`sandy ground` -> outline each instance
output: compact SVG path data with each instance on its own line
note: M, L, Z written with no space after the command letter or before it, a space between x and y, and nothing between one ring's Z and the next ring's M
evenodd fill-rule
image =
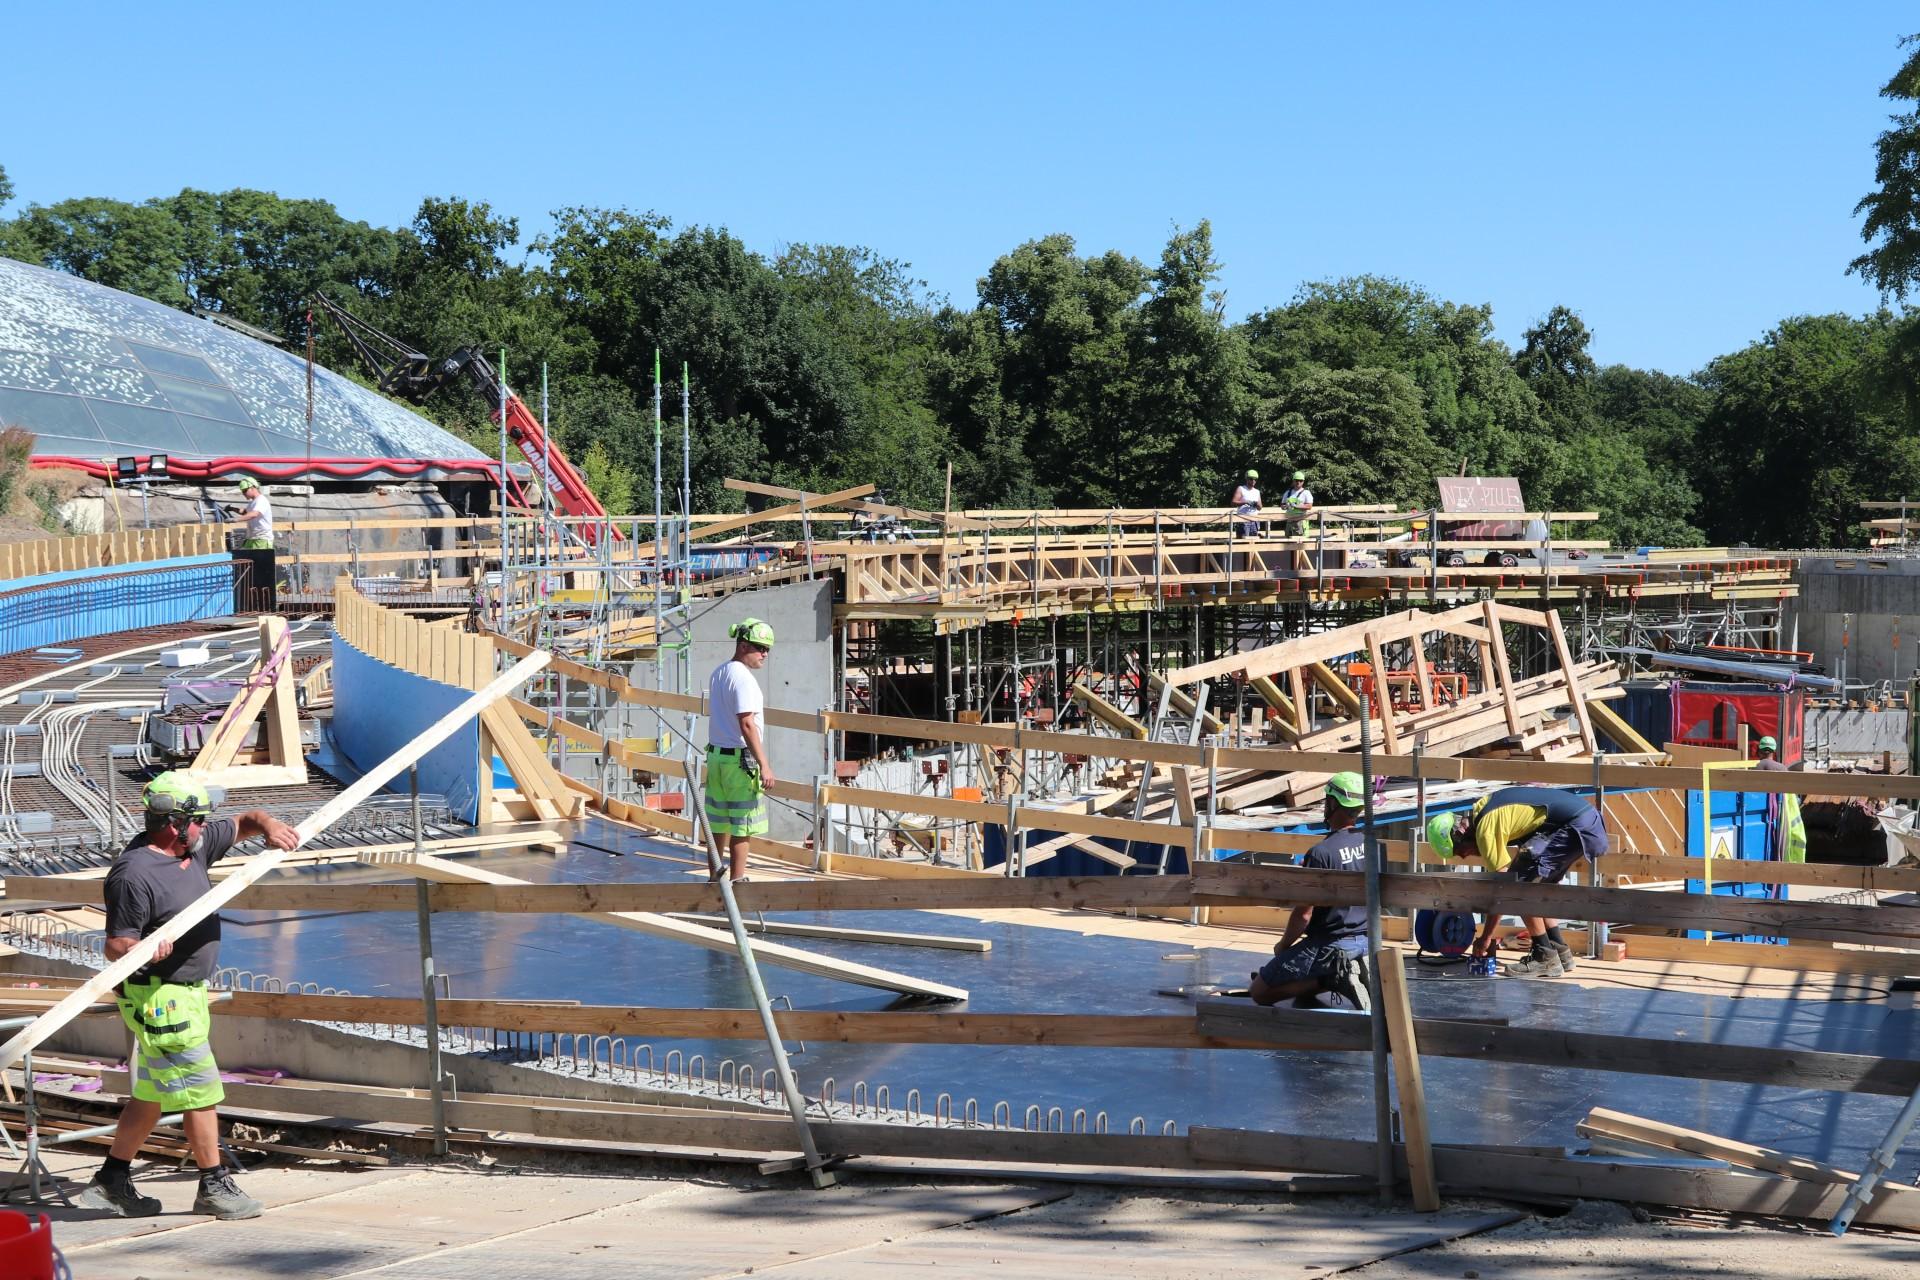
M1485 1200L1459 1200L1430 1215L1354 1197L1089 1186L1005 1178L962 1181L847 1175L839 1187L816 1193L795 1175L767 1179L690 1166L652 1166L563 1156L534 1165L472 1158L374 1168L279 1160L258 1165L239 1180L269 1207L260 1220L223 1224L191 1213L195 1175L166 1165L136 1163L136 1179L166 1207L159 1217L131 1221L51 1207L55 1239L76 1276L89 1280L249 1280L278 1276L331 1280L486 1280L541 1273L581 1280L698 1280L771 1275L800 1280L847 1280L929 1274L1047 1280L1093 1275L1109 1278L1192 1277L1238 1280L1349 1275L1375 1280L1424 1278L1745 1276L1763 1280L1873 1280L1920 1275L1920 1237L1861 1232L1839 1241L1812 1227L1686 1225L1653 1221L1620 1205L1583 1203L1559 1218ZM48 1156L54 1170L83 1181L98 1164L98 1152L59 1148Z

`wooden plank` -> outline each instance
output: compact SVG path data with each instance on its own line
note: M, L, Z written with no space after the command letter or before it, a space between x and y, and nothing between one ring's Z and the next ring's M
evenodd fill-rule
M1615 932L1612 937L1626 946L1629 957L1636 959L1665 960L1691 964L1739 968L1859 974L1898 977L1920 975L1920 958L1909 952L1715 941Z
M887 970L809 953L774 943L761 942L752 948L758 962L889 991L941 1000L962 1001L968 997L965 989ZM658 937L685 942L710 950L738 954L732 935L647 912L590 912L585 918ZM529 887L525 881L483 868L452 863L430 856L414 860L408 869L421 878L442 882Z
M140 941L60 1004L0 1045L0 1069L12 1065L102 995L111 990L150 961L161 943L172 943L285 859L285 851L270 850L247 860L245 869L210 890ZM312 838L402 772L488 706L517 687L546 664L545 654L526 658L440 718L400 750L378 764L294 828L300 843Z
M1387 670L1379 636L1370 630L1365 636L1364 641L1375 677L1371 711L1380 721L1382 729L1382 745L1388 755L1397 754L1399 747L1391 692L1388 687Z
M936 870L942 874L932 879L752 881L736 891L743 912L984 909L1032 909L1118 911L1141 908L1190 906L1192 898L1188 876L1119 877L1109 876L1016 878L910 864L917 872ZM723 908L718 888L692 879L669 883L532 884L522 883L441 883L429 885L429 904L434 911L588 915L601 912L714 912ZM293 883L251 885L237 905L270 910L414 911L416 894L412 884L343 884ZM79 877L8 877L8 884L32 900L78 900L95 881ZM836 868L855 867L864 872L878 860L835 855Z
M1588 713L1594 725L1621 748L1628 752L1645 753L1654 753L1660 750L1641 735L1621 717L1603 702L1588 700L1586 704Z
M703 539L770 520L816 512L822 507L829 506L849 499L861 497L874 492L876 485L864 484L832 493L809 498L795 503L761 512L728 517L695 529L694 537Z
M1483 614L1489 635L1487 646L1491 656L1491 666L1505 710L1507 728L1510 733L1518 734L1522 728L1513 688L1500 620L1495 602L1490 600L1483 603Z
M1566 683L1568 698L1581 731L1582 739L1587 753L1592 754L1600 749L1587 708L1587 702L1557 609L1547 614L1549 635Z
M1422 1212L1435 1212L1441 1205L1436 1179L1418 1045L1401 954L1390 951L1373 957L1379 967L1381 992L1400 1108L1402 1132L1415 1207Z
M1617 1138L1727 1162L1737 1166L1811 1182L1846 1185L1858 1180L1858 1175L1812 1159L1595 1106L1576 1128L1583 1136ZM1876 1190L1876 1198L1885 1195L1911 1196L1920 1193L1920 1187L1883 1183Z
M1414 1018L1420 1052L1427 1057L1468 1058L1551 1067L1904 1097L1920 1084L1920 1060L1760 1046L1581 1032L1556 1028L1499 1026L1460 1021ZM1309 1039L1317 1050L1359 1053L1371 1050L1370 1028L1367 1019L1325 1017L1322 1011L1259 1008L1243 1000L1201 1000L1196 1009L1201 1032L1231 1040L1251 1040L1271 1035L1275 1042L1296 1047Z
M1169 1048L1272 1048L1265 1040L1237 1040L1200 1033L1193 1013L1120 1015L828 1010L774 1011L781 1033L795 1039L840 1043ZM444 998L436 1003L444 1025L662 1039L700 1038L764 1041L765 1032L756 1009L599 1006L552 1002ZM215 1016L424 1026L424 1009L418 999L350 996L315 996L238 991L217 1006Z
M1146 740L1149 736L1146 727L1107 700L1091 690L1083 683L1076 683L1072 688L1070 697L1080 703L1096 718L1127 737L1137 740Z
M1847 1190L1841 1186L1713 1170L1659 1168L1640 1164L1565 1157L1487 1147L1436 1146L1436 1169L1441 1185L1457 1192L1606 1199L1660 1206L1827 1221L1837 1212ZM1269 1151L1282 1150L1294 1169L1346 1174L1371 1174L1372 1143L1360 1140L1311 1138L1194 1126L1188 1133L1192 1156L1201 1164L1226 1168L1262 1167ZM1873 1203L1859 1220L1908 1229L1920 1228L1920 1217L1903 1197L1890 1197Z
M1359 698L1347 684L1323 662L1307 663L1305 668L1311 679L1330 695L1349 717L1358 717L1360 710Z
M1920 893L1920 867L1866 867L1721 858L1713 861L1712 878L1718 882L1788 884L1897 893ZM1606 873L1665 879L1703 878L1706 871L1705 859L1676 856L1650 856L1634 854L1608 854L1604 860ZM1610 816L1616 797L1608 796Z
M1517 883L1503 875L1386 873L1380 883L1385 906L1528 915L1795 937L1810 940L1861 943L1920 944L1920 912L1891 907L1731 898L1726 896L1538 883ZM1218 863L1196 865L1192 871L1195 900L1204 905L1246 899L1295 905L1340 905L1363 900L1363 874L1277 866L1249 867Z

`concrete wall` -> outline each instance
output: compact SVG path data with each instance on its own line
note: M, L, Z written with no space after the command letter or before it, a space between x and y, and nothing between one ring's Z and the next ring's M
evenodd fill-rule
M1920 559L1863 557L1809 557L1801 560L1796 575L1801 594L1790 602L1782 633L1782 644L1792 644L1797 623L1797 648L1812 651L1834 676L1842 673L1842 651L1847 682L1875 684L1891 680L1899 687L1912 678L1920 651Z
M1875 759L1890 751L1896 769L1903 769L1908 753L1909 711L1899 708L1877 711L1840 708L1816 709L1806 712L1805 748L1809 761L1823 761L1829 757L1857 757Z
M690 667L692 691L703 695L713 670L732 656L734 642L726 636L728 628L745 617L755 617L773 626L777 640L769 661L757 675L769 706L809 712L832 707L834 666L831 583L824 579L778 586L694 602ZM775 772L782 780L809 783L823 769L822 742L816 735L775 728L769 731L768 746ZM810 834L811 818L769 803L770 833L778 839L798 840ZM636 686L654 688L654 663L646 661L633 664L628 677ZM651 721L634 720L634 733L649 737L655 731ZM695 745L704 749L706 728L703 721L695 727Z

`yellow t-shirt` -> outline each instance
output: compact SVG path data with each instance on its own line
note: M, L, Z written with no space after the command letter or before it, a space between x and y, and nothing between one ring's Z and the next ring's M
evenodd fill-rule
M1543 806L1510 803L1480 812L1476 817L1473 826L1476 847L1486 868L1497 872L1506 870L1512 861L1511 847L1538 831L1546 822L1547 812Z

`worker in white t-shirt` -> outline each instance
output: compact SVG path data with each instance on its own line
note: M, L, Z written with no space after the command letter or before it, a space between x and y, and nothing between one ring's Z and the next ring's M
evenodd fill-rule
M769 830L763 795L776 781L765 746L764 695L753 673L765 666L774 640L774 630L765 622L750 617L730 627L728 635L735 640L734 656L711 673L708 690L709 738L706 765L705 813L716 842L727 846L730 879L736 883L746 880L750 839Z
M1314 497L1306 482L1307 478L1305 471L1297 470L1293 473L1292 484L1282 494L1281 505L1288 515L1287 528L1289 535L1298 536L1304 532L1306 517L1313 511Z
M245 523L245 534L241 550L271 550L273 546L273 516L271 504L257 480L249 475L240 475L236 484L246 506L237 510L229 508L229 513Z
M1249 468L1244 474L1243 480L1234 492L1232 502L1238 516L1254 516L1261 510L1262 496L1258 486L1258 471ZM1239 524L1238 531L1241 535L1249 538L1258 536L1260 528L1258 521L1246 521Z

